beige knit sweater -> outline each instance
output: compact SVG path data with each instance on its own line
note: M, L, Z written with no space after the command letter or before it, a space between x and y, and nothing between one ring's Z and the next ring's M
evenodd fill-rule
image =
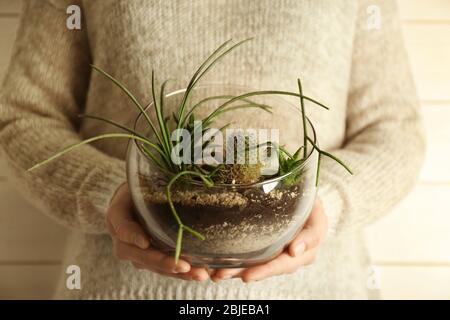
M1 89L0 112L0 146L11 170L11 176L23 193L39 208L64 226L76 230L64 264L78 264L82 271L82 290L68 291L62 282L57 297L88 298L202 299L229 298L245 299L312 298L366 298L369 260L362 240L362 228L385 214L411 189L420 167L424 150L424 140L420 125L419 108L405 53L394 0L348 1L322 0L309 1L237 0L162 1L76 0L25 1L23 17L8 74ZM113 131L112 127L91 121L80 122L76 115L84 112L101 115L123 123L131 122L136 114L128 99L110 82L90 71L89 63L94 63L123 81L143 101L150 101L150 71L155 68L160 78L177 78L174 88L183 87L194 70L213 49L228 38L243 39L252 36L256 38L220 63L204 82L232 83L263 89L297 90L296 79L302 76L305 93L331 106L329 112L310 106L308 112L317 127L322 148L332 151L351 166L356 175L350 176L335 163L324 158L319 193L330 222L330 232L315 263L293 274L247 284L235 279L214 283L186 282L135 269L128 263L118 261L112 251L112 242L105 229L105 212L114 191L126 180L123 161L126 141L106 141L82 148L30 174L25 169L81 138ZM82 9L82 31L66 29L66 6L78 3ZM380 7L381 29L369 29L367 7L374 4Z

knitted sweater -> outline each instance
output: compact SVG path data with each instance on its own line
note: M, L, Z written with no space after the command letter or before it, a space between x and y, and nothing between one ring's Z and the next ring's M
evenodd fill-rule
M366 298L370 264L362 236L362 228L387 213L413 186L421 164L425 144L421 128L419 107L404 48L395 2L391 0L349 1L322 0L310 1L235 0L193 1L42 0L26 1L11 63L1 91L0 110L0 147L9 167L12 179L28 199L62 225L74 230L64 265L75 264L81 267L81 290L68 291L62 280L57 298L227 299L257 299ZM26 169L66 146L87 137L114 131L113 127L91 120L81 120L76 116L81 113L97 114L122 123L131 123L136 113L129 100L111 82L90 70L89 63L97 65L122 81L142 101L151 101L151 70L155 69L160 78L174 78L174 89L186 86L189 76L210 52L228 38L238 39L255 38L219 63L203 82L228 83L259 89L297 90L296 78L302 77L305 93L332 107L330 111L310 106L307 112L316 126L321 147L332 152L352 167L355 175L350 177L336 162L323 158L319 194L329 220L329 233L314 264L300 269L295 273L246 284L237 279L226 280L216 284L210 281L199 283L168 278L148 271L137 271L130 263L118 261L112 250L112 242L105 228L105 213L112 195L125 180L124 160L126 141L106 140L79 149L29 174ZM66 9L69 4L78 4L82 10L82 30L66 29ZM371 28L369 5L378 5L381 16L381 28Z

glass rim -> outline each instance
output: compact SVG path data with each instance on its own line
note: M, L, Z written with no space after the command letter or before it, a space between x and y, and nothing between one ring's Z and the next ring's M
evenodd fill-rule
M281 176L277 176L269 179L249 184L215 184L209 188L229 188L236 189L257 187L281 181L303 169L308 164L312 161L312 155L317 152L316 148L313 145L305 160L297 167ZM232 89L239 89L249 91L258 91L258 90L239 85L226 85L214 83L214 84L199 85L191 90L195 91L203 88L218 87ZM285 99L276 94L270 94L269 96L283 101L283 103L291 109L300 114L303 112L300 109ZM316 131L310 119L306 115L305 117L312 131L314 144L318 145ZM166 94L165 97L166 98L185 92L186 88L178 89ZM153 161L142 149L136 140L133 141L141 154L150 161ZM137 126L144 116L143 117L143 112L139 112L134 123L134 130L137 131ZM194 180L189 182L191 185L205 186L203 182ZM154 105L153 101L144 108L144 112L145 112ZM174 177L177 174L173 174Z

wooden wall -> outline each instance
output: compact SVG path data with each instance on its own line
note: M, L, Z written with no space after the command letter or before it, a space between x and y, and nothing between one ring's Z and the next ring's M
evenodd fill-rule
M414 190L389 216L367 229L367 239L375 264L375 271L379 277L379 284L384 298L431 298L446 299L450 298L450 178L450 74L450 0L400 0L405 37L423 108L429 142L426 163L421 173L420 180ZM11 298L50 298L57 279L62 272L61 259L67 232L25 202L9 184L0 159L0 299ZM0 0L0 81L6 69L18 24L20 9L20 0Z

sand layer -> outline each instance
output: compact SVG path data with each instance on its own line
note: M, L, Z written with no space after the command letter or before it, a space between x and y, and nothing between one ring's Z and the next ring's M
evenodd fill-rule
M292 229L292 225L296 223L296 210L301 194L299 185L287 187L282 185L267 193L260 189L238 189L233 191L217 188L209 188L191 185L182 187L174 187L172 193L172 200L183 223L205 236L205 240L199 240L187 232L184 233L183 242L183 251L198 254L243 254L264 249L280 240L288 229ZM159 224L167 227L166 231L172 239L176 239L178 227L168 205L163 184L151 183L146 179L141 179L141 189L148 211L153 213Z

